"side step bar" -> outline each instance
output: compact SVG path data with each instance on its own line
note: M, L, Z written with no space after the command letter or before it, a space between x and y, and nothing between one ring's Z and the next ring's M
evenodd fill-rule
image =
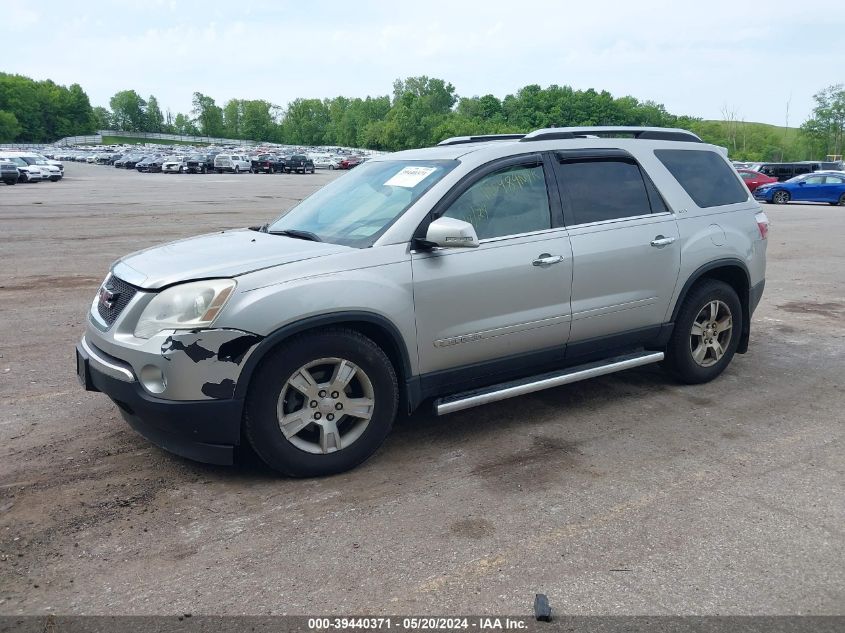
M615 357L602 361L576 366L563 370L503 383L489 387L460 393L435 400L434 411L439 416L490 403L600 376L664 360L664 352L646 352L642 351Z

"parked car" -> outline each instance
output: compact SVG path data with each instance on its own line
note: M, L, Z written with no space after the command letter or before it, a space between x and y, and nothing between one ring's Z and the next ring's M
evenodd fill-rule
M251 158L251 164L253 172L257 173L261 172L266 173L284 172L286 166L285 159L272 154L262 154Z
M768 176L759 172L753 171L749 169L737 169L738 173L750 191L753 192L759 185L777 182L777 178Z
M6 159L0 159L0 179L7 185L13 185L17 183L20 176L18 168L10 161Z
M285 160L285 169L286 173L315 173L315 165L313 160L302 154L295 154Z
M214 169L214 155L204 154L191 154L185 161L184 171L187 173L205 173Z
M252 172L252 163L246 155L240 154L218 154L214 160L214 166L217 173L231 172L233 173Z
M25 161L29 166L37 166L42 172L42 179L57 182L63 178L63 167L61 163L53 164L44 157L37 154L24 152L20 152L16 154Z
M137 162L135 167L138 172L145 172L152 173L161 172L164 159L161 155L151 155Z
M135 169L138 163L149 157L145 155L131 155L120 160L115 162L115 166L118 167L119 166L128 169Z
M322 156L317 157L313 158L315 168L320 169L326 169L333 170L338 169L340 165L340 161L336 157Z
M754 171L757 171L771 177L776 177L778 181L783 182L788 180L794 177L824 169L842 169L842 163L838 161L800 161L789 163L762 163L753 167Z
M18 169L19 175L18 182L23 183L40 182L44 179L45 174L39 166L35 165L31 165L22 158L13 153L0 153L0 159L4 159L12 163Z
M845 206L845 175L829 173L814 173L795 177L785 182L780 182L762 185L756 189L753 194L756 199L769 203L786 204L791 201L800 202L826 202L832 205Z
M400 408L407 413L428 402L439 415L661 360L673 378L693 385L719 377L735 354L748 351L751 317L764 291L768 220L720 149L686 131L654 128L551 128L516 137L451 138L436 147L380 156L324 187L266 226L208 234L131 254L114 263L92 304L85 333L77 347L77 374L87 390L105 392L136 431L174 453L204 461L229 464L242 436L272 468L293 476L316 476L348 470L366 459L383 443Z
M164 173L182 173L185 168L185 157L176 155L172 155L164 158L162 163L161 170Z
M339 168L346 170L356 167L361 164L365 160L360 156L349 156L344 158L340 161Z

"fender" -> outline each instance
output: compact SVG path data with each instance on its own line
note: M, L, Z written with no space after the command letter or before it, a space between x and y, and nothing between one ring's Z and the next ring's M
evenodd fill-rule
M683 285L673 309L671 322L676 323L678 314L689 291L694 284L712 270L728 267L739 268L745 276L746 290L738 293L743 312L743 329L737 352L741 354L747 352L750 334L751 306L750 296L751 288L750 276L747 266L742 260L735 258L722 258L703 265L694 271Z
M398 376L400 387L411 374L411 364L408 350L398 329L386 318L378 314L359 311L341 311L302 319L283 326L266 336L247 359L237 381L234 397L240 399L245 398L254 371L264 356L284 340L298 333L315 328L354 322L363 322L377 326L387 333L393 348L384 351L390 356L398 356L402 365L396 368L400 375Z

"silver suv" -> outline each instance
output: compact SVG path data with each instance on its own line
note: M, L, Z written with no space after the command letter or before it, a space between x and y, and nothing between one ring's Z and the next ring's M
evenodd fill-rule
M323 188L268 225L186 239L126 256L114 264L92 305L85 335L77 346L77 372L86 389L107 393L131 426L154 443L182 456L214 463L230 463L243 435L268 465L291 476L312 476L339 472L361 463L382 444L398 412L408 413L429 402L438 415L661 360L671 375L686 384L713 380L748 346L750 318L763 293L768 221L721 150L682 130L642 128L553 128L522 135L451 138L434 147L377 157Z

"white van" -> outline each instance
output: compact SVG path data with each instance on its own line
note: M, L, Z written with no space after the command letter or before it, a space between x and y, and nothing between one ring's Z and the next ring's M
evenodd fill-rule
M248 156L244 154L218 154L214 160L214 166L217 173L230 172L236 173L247 172L252 172L252 163Z

